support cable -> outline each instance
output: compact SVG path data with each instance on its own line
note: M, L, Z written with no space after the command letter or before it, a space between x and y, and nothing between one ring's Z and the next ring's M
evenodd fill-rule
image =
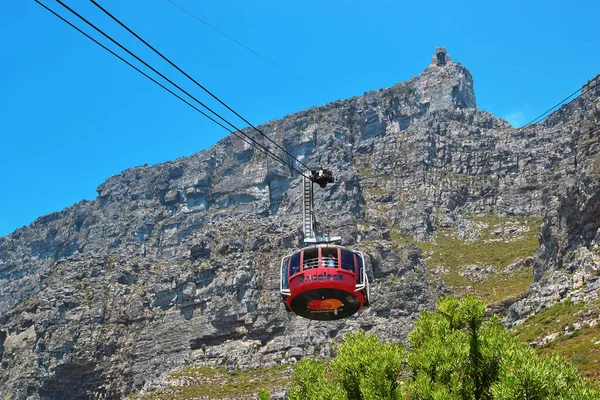
M198 112L213 122L251 146L263 152L267 155L281 162L284 162L278 156L270 152L270 151L254 141L249 141L235 131L225 126L174 92L144 72L104 45L51 9L38 0L35 0L37 3L50 12L67 24L92 41L144 76Z
M556 108L560 106L580 91L582 91L581 92L578 97L579 97L584 94L588 91L592 89L593 86L590 86L584 90L581 89L583 88L579 88L572 93L568 96L550 108L546 111L535 118L528 123L518 129L521 130L533 124L541 121L540 119L542 118L551 112Z
M251 138L234 125L213 110L209 107L161 73L139 57L115 40L103 31L60 0L56 0L58 3L91 27L132 56L161 77L199 104L228 125L262 147L264 147ZM280 158L276 158L277 160L304 176L304 172L285 161Z
M326 94L334 98L338 97L337 96L326 90L314 84L300 76L280 65L259 53L248 46L244 44L212 25L195 15L193 13L182 7L173 1L169 0L166 0L174 6L213 30L242 47L259 57L278 68L296 78L304 82Z
M94 0L89 0L112 19L134 36L181 73L212 97L243 121L251 127L257 132L283 151L294 160L307 169L310 170L308 166L296 158L284 148L274 141L251 123L234 110L210 91L198 82L168 58L142 38ZM60 3L62 1L56 0Z

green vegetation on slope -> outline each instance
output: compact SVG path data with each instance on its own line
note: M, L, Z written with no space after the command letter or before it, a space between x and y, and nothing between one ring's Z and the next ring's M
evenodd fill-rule
M584 307L584 303L573 304L568 300L557 303L552 307L544 309L517 326L513 329L513 333L521 340L528 343L538 340L550 334L558 332L563 332L565 328L577 321Z
M413 243L421 248L431 270L438 270L440 276L448 286L460 294L471 294L488 303L494 302L521 293L527 289L533 280L532 267L525 265L507 272L506 267L517 260L524 260L531 256L538 245L539 218L505 218L494 216L482 216L470 219L479 236L473 240L460 239L456 228L438 230L430 242L417 242L396 232L391 235L392 239L399 244ZM568 299L542 311L514 328L515 335L525 343L538 342L538 353L549 356L556 354L562 356L575 365L584 376L596 381L600 380L600 329L598 325L590 326L584 321L598 319L600 314L600 303L585 304L583 303L573 304ZM495 272L483 274L481 280L473 280L465 269L473 265L492 267ZM506 227L519 228L516 233L511 233ZM553 334L557 334L555 338L543 339ZM504 232L502 236L497 235L497 231ZM578 322L584 326L577 327Z
M449 287L459 294L470 294L488 303L498 301L525 291L533 281L533 270L531 265L524 265L510 270L506 268L518 260L525 260L533 255L534 250L538 247L538 234L540 219L536 217L517 217L509 218L488 215L471 218L472 230L476 235L474 239L462 238L457 228L439 229L429 242L417 242L397 232L391 234L392 240L399 244L413 243L421 248L430 269L438 274Z
M558 356L540 357L528 345L520 343L501 325L498 316L484 321L486 306L471 296L458 300L452 297L445 297L438 302L438 312L423 312L409 338L412 350L408 351L398 344L379 344L377 337L360 332L348 334L338 349L338 355L327 364L314 360L303 359L295 366L293 386L288 396L291 400L438 400L501 400L526 399L547 400L560 399L579 400L596 399L598 395L573 367Z
M527 343L537 342L538 353L546 355L558 354L574 364L585 377L596 381L600 380L600 326L597 325L600 318L600 301L589 303L581 302L573 305L569 298L549 308L543 310L516 326L513 331L517 338Z
M167 380L172 384L165 388L145 394L133 394L128 396L128 400L177 400L202 398L217 399L228 397L238 397L257 396L260 387L277 389L289 386L291 380L290 373L290 366L280 366L266 369L234 370L229 371L222 367L207 367L190 365L170 375Z
M576 366L581 373L587 378L596 382L600 381L600 327L596 325L593 327L585 326L570 333L560 337L549 343L546 347L541 350L541 354L557 354L563 357Z

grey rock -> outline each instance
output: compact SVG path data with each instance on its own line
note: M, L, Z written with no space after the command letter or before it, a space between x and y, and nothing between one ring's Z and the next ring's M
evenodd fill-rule
M587 285L579 295L583 300L598 295L596 251L600 237L600 193L598 179L598 130L600 86L595 86L541 123L520 130L476 107L471 74L459 63L449 62L444 66L431 65L417 77L390 87L303 111L260 125L260 129L297 158L312 166L330 166L338 180L326 190L316 190L320 234L340 234L346 244L365 251L372 283L372 305L350 319L332 322L311 322L288 314L280 300L278 271L281 258L303 244L300 223L302 206L301 177L232 136L197 154L161 164L128 169L100 184L96 200L80 202L62 211L38 218L34 223L0 239L0 387L2 398L51 398L58 399L121 398L129 392L152 388L171 372L190 363L241 368L290 364L305 356L332 357L336 345L347 332L363 329L387 341L405 341L421 310L432 310L439 295L451 293L429 270L418 247L392 242L392 232L420 242L442 227L456 227L467 241L475 238L467 217L475 215L542 216L541 242L533 261L536 279L527 296L511 304L507 315L512 322L570 295L577 284L573 274L584 273ZM244 132L262 142L249 128Z

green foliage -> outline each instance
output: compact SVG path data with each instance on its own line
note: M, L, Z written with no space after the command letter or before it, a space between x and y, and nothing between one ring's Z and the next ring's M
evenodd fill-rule
M566 299L533 315L520 324L513 328L513 332L519 340L528 343L539 340L551 334L560 334L556 338L543 346L537 347L542 355L558 354L574 364L585 377L596 381L600 380L600 325L584 325L575 331L571 328L586 319L593 320L600 317L600 301L572 303L570 299ZM569 327L570 333L564 334Z
M407 395L412 399L454 398L459 399L490 399L490 386L496 380L500 364L500 350L504 347L508 336L496 317L484 323L485 305L472 297L467 297L460 301L452 297L441 298L438 304L438 311L434 313L423 312L414 330L408 337L413 349L408 358L408 363L413 379L405 385Z
M486 305L472 296L459 300L450 296L439 299L437 312L423 312L408 338L413 350L408 353L400 345L379 343L376 335L366 335L363 331L348 334L339 348L337 357L327 364L318 361L305 359L296 365L292 390L288 397L292 400L308 399L323 400L506 400L510 399L541 400L561 399L566 400L588 400L597 399L598 395L579 375L575 368L559 357L540 357L528 346L520 342L510 335L497 316L485 320ZM404 372L410 377L401 384L401 377Z
M402 346L396 343L388 344L380 343L376 335L367 335L362 331L355 333L349 333L339 347L337 356L328 366L318 361L304 359L296 365L294 375L294 383L291 391L288 395L290 400L303 400L307 399L324 400L335 400L358 399L362 400L389 399L400 399L398 379L402 370L406 352Z
M287 396L289 400L304 400L308 399L315 400L341 400L345 399L341 392L341 388L338 382L331 379L331 375L327 369L326 365L319 361L307 359L303 359L295 365L293 385Z
M258 400L271 400L270 393L269 391L263 388L260 388L258 394Z
M430 242L416 242L412 238L397 232L391 232L390 237L396 244L405 245L412 243L420 247L431 270L442 266L448 271L439 275L447 285L461 295L470 294L488 303L494 302L520 293L526 290L533 280L533 271L531 266L524 266L514 271L505 271L506 267L515 261L532 256L534 251L538 246L538 235L540 219L536 217L515 217L509 218L490 215L482 215L471 220L480 236L471 241L461 238L456 228L442 229L438 230ZM462 274L465 266L478 265L485 267L492 267L498 272L492 273L482 281L473 281ZM527 228L523 232L498 236L494 232L512 225Z
M363 330L356 333L349 333L340 346L337 357L331 363L334 372L344 391L349 399L389 399L396 398L398 387L398 378L402 370L406 353L403 347L396 343L387 344L379 343L376 335L366 335Z
M546 400L557 399L593 399L597 395L579 375L574 367L558 357L540 357L527 345L521 343L511 336L496 316L484 321L485 305L471 296L460 300L450 297L439 299L438 311L434 313L424 312L409 337L413 349L407 361L413 378L405 385L407 398L413 399L507 400L512 399Z
M565 400L586 400L598 399L598 393L592 390L580 377L575 367L556 355L551 357L537 357L532 349L526 346L519 346L505 356L503 362L503 367L500 371L498 382L492 387L493 399L498 400L527 399L532 400L560 399Z

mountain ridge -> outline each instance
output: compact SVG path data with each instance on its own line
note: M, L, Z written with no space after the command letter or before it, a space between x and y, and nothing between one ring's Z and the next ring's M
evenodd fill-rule
M344 332L361 328L378 334L385 340L404 340L420 310L432 309L439 294L469 292L448 282L448 273L434 271L426 243L441 243L445 236L477 241L492 224L476 218L490 214L503 219L541 217L541 246L532 257L532 285L525 297L506 303L506 323L517 323L538 307L546 307L571 293L575 285L565 283L564 258L582 248L567 270L595 274L593 254L595 224L586 228L585 240L567 240L580 234L562 227L592 222L597 214L597 181L594 177L598 132L591 129L599 114L597 78L587 85L591 89L538 124L517 130L488 112L477 110L471 74L460 64L450 61L442 65L431 64L420 75L393 86L295 113L258 127L302 162L332 167L338 179L328 190L315 193L322 229L340 234L347 245L365 248L373 284L373 306L347 321L315 324L286 314L277 292L279 259L302 244L300 179L298 175L230 135L204 151L166 163L130 168L98 186L98 197L37 219L34 223L0 239L0 352L2 393L17 398L117 398L133 390L150 389L173 369L192 363L242 368L290 363L304 356L329 356ZM577 216L583 203L593 211L557 225L566 206ZM515 220L516 231L501 236L517 242L528 226ZM255 131L244 129L247 134L264 144ZM597 292L592 279L588 298Z

